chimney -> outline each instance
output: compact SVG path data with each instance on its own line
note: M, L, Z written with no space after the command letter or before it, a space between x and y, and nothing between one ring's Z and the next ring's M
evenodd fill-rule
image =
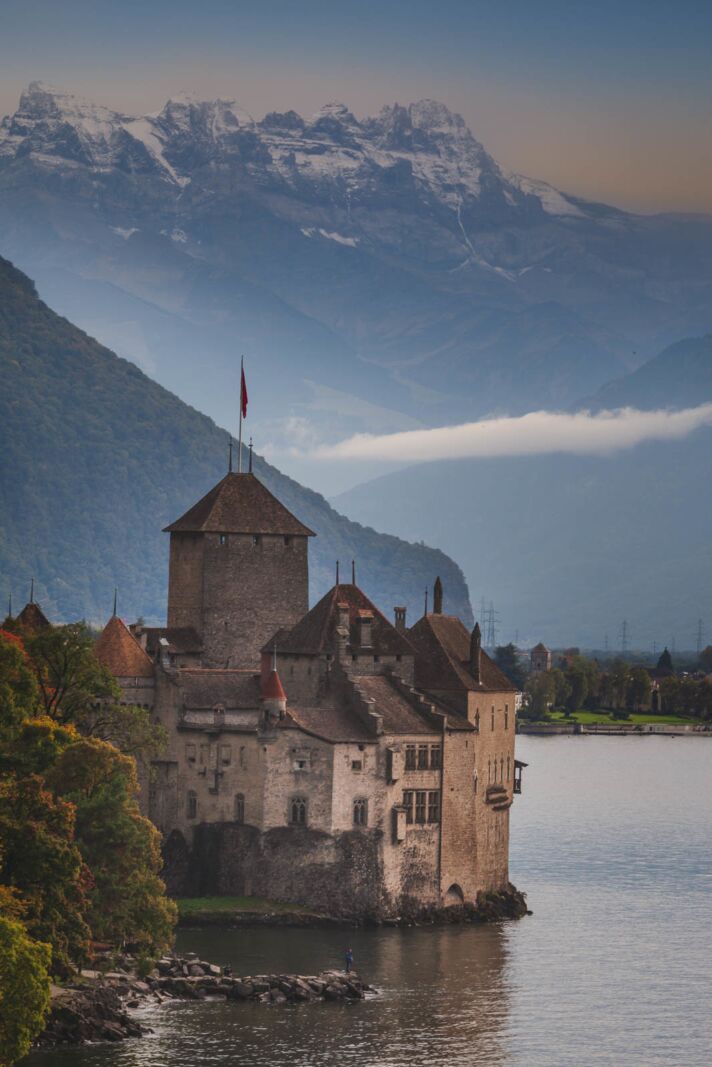
M362 648L370 648L372 645L372 635L373 613L368 609L360 609L358 613L358 634L359 646Z
M395 623L395 627L398 631L403 632L406 630L406 606L395 606L394 609Z
M341 659L345 659L350 639L350 630L349 607L348 602L337 602L337 625L336 629L337 643L337 658Z
M433 612L436 614L442 614L443 598L443 589L440 577L438 576L435 581L433 595Z
M481 680L481 632L479 624L476 622L471 634L470 645L470 672L475 682L479 685Z

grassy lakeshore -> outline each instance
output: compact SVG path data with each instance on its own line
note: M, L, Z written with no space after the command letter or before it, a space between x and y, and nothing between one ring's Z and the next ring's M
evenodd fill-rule
M576 722L586 725L598 724L605 725L641 725L654 724L665 725L696 724L702 720L694 718L670 714L653 714L649 712L631 712L626 719L615 718L612 713L604 710L580 710L567 716L563 711L558 710L549 712L549 721L560 723L572 723Z

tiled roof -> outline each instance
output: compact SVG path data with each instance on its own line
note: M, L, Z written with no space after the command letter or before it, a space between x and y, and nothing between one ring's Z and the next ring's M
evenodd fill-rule
M314 536L313 532L303 524L252 474L229 473L181 517L165 528L165 532L214 532Z
M417 687L427 690L516 691L516 686L510 681L485 652L481 652L480 685L476 683L469 669L470 635L458 617L432 613L422 617L408 632L409 637L417 649L415 677Z
M413 705L396 687L389 677L382 675L362 676L352 679L353 683L366 699L374 700L373 711L382 717L384 733L389 734L432 734L440 732L437 726L417 711Z
M268 678L262 686L261 694L264 699L286 700L286 696L277 670L272 670Z
M264 647L264 651L271 651L276 642L278 652L318 653L335 650L339 603L347 605L349 610L350 649L352 653L362 652L377 655L414 655L414 650L407 637L393 626L356 584L340 584L333 587L290 631L280 631ZM363 612L372 613L371 645L362 649L359 643L359 617L363 618Z
M549 649L540 641L536 646L533 647L531 651L536 653L537 652L541 652L548 653Z
M282 729L300 729L329 742L342 742L373 743L377 740L366 728L354 712L344 706L332 707L314 707L296 708L288 705L288 709L284 719L279 723Z
M160 639L165 637L168 642L168 652L174 654L196 654L202 651L202 642L196 631L191 627L144 627L142 631L146 636L146 648L150 656L154 656L160 651Z
M42 611L38 604L34 602L28 602L17 617L15 622L28 631L35 632L51 628L51 624Z
M116 678L129 677L153 677L154 666L151 660L118 616L112 616L94 645L94 651L97 658Z
M181 702L186 709L211 709L220 704L227 710L243 708L256 708L260 706L260 677L253 670L227 669L183 668L176 672L176 683L181 691Z

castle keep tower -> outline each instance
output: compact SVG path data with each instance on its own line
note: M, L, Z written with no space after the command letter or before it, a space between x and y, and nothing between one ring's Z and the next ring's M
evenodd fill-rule
M259 667L261 646L280 628L291 628L308 611L308 538L315 535L282 505L252 473L228 473L207 495L163 531L170 533L168 628L193 628L203 644L202 666L214 668Z

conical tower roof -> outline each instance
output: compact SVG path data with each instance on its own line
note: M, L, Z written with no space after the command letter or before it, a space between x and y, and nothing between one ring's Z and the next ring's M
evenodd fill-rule
M154 667L151 660L118 616L114 615L110 619L95 644L94 651L97 658L115 677L153 677Z
M30 601L25 606L17 617L15 622L27 631L37 632L52 628L50 623L37 603Z
M164 532L210 532L314 536L314 532L303 524L251 473L228 473L220 482L182 516L165 528Z

